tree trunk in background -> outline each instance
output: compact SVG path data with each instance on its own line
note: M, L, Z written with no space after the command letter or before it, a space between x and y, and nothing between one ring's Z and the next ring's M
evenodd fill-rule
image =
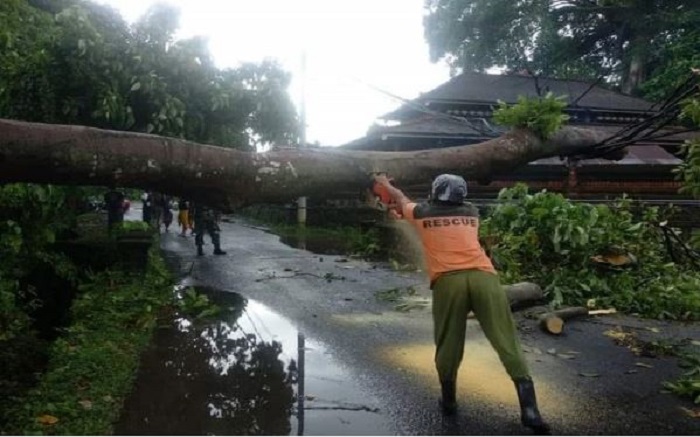
M629 50L629 60L626 67L623 72L621 91L626 94L634 95L646 78L647 47L649 42L644 36L637 35L631 42L631 46Z
M457 173L468 179L487 179L492 175L507 172L534 160L550 156L580 154L610 135L610 131L568 126L559 131L546 143L528 130L515 129L495 139L472 145L416 152L376 152L352 151L335 148L290 148L259 154L194 143L183 140L130 132L111 131L79 126L41 124L0 119L0 183L27 182L72 185L110 185L117 178L120 186L148 189L199 200L225 209L247 203L288 201L300 196L331 197L339 191L358 190L358 195L365 188L372 172L388 172L401 185L424 182L441 173Z

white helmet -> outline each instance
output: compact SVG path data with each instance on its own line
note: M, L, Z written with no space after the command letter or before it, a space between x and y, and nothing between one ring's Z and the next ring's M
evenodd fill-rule
M432 184L431 199L443 202L458 204L464 203L467 193L467 183L461 176L449 174L442 174L435 178Z

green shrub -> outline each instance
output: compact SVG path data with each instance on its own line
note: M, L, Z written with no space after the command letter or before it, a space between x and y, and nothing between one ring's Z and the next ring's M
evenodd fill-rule
M145 274L122 271L107 271L92 275L80 284L80 294L71 307L71 325L64 329L64 334L52 344L49 350L49 362L36 387L28 392L24 398L17 399L8 415L12 420L2 432L18 434L106 435L111 433L113 422L118 418L123 400L131 387L138 365L141 351L147 344L156 323L161 308L171 301L171 279L155 246L149 254L149 264Z
M629 200L623 198L612 206L570 202L561 195L544 191L530 195L526 186L519 185L502 191L498 198L502 201L482 223L481 234L485 241L497 239L498 243L488 248L494 261L501 271L505 282L529 280L541 284L554 306L587 304L593 298L598 306L613 306L620 310L653 318L700 319L700 272L672 263L657 225L662 219L660 210L655 207L645 209L641 218L636 218ZM619 266L595 261L600 260L620 259L629 261L627 265Z
M700 404L700 354L685 353L681 358L680 366L686 369L682 376L674 382L665 382L664 386L668 391L690 399L696 404Z

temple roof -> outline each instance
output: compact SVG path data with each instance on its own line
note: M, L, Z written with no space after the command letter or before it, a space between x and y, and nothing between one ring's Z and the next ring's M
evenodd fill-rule
M386 126L374 125L368 132L368 136L376 136L384 134L394 134L405 133L418 134L422 133L433 134L440 134L464 136L483 136L485 131L491 129L495 129L495 136L506 130L492 124L486 125L480 122L468 121L456 117L424 115L422 117L403 122L401 124L392 126Z
M486 124L476 120L464 120L457 117L424 115L422 117L410 120L394 126L384 126L376 125L370 128L367 135L342 146L347 149L364 150L380 150L384 148L376 144L393 137L436 139L441 138L463 139L465 144L484 141L502 134L509 129L490 123ZM680 128L666 128L656 134L669 133L666 137L653 140L654 145L677 145L686 140L698 138L699 134L695 132L685 132ZM584 126L609 132L610 137L625 127L623 126L587 124ZM426 149L433 148L427 145ZM425 142L430 145L430 140ZM680 133L671 134L675 131Z
M522 75L497 75L470 72L461 74L432 90L422 94L414 102L430 106L431 103L488 103L495 104L499 99L508 103L516 103L519 96L537 96L537 84L543 93L550 91L555 95L566 95L569 103L573 107L577 107L602 110L629 111L647 111L653 106L651 102L607 89L601 86L575 80L565 80L549 78L538 78L536 82L532 76ZM410 105L403 105L396 110L380 118L390 120L403 118L405 114L413 112Z
M580 165L585 166L623 166L628 165L677 166L681 164L682 160L668 152L661 147L654 145L635 145L627 147L627 154L620 160L609 160L600 158L580 160ZM550 157L531 162L527 165L564 165L564 161L558 157Z

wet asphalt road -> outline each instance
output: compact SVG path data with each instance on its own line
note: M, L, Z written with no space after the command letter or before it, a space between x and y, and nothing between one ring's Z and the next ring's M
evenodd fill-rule
M368 262L312 253L283 245L278 237L234 219L235 223L222 223L222 247L229 255L215 258L211 244L205 246L206 257L195 257L193 237L183 238L172 232L162 235L161 246L176 275L192 284L208 286L237 293L275 312L311 341L316 343L336 366L341 366L345 376L330 396L342 397L344 391L365 394L367 405L379 411L353 417L348 413L335 424L313 427L314 416L307 413L306 434L512 435L529 433L520 426L516 395L509 379L474 321L469 322L465 356L458 384L460 411L456 418L446 419L439 414L436 402L439 390L432 362L432 328L429 310L417 310L406 313L396 311L391 303L377 301L374 293L396 287L415 286L421 294L428 295L427 282L419 273L397 272ZM660 394L661 382L681 374L675 358L642 358L603 334L619 325L642 336L650 336L700 339L699 325L683 326L616 316L571 323L562 337L549 337L535 329L535 322L518 314L519 326L540 399L540 409L555 433L568 435L631 434L658 435L677 434L700 435L700 419L691 417L681 409L694 407L670 394ZM270 336L280 335L272 326ZM377 415L369 421L367 414Z

